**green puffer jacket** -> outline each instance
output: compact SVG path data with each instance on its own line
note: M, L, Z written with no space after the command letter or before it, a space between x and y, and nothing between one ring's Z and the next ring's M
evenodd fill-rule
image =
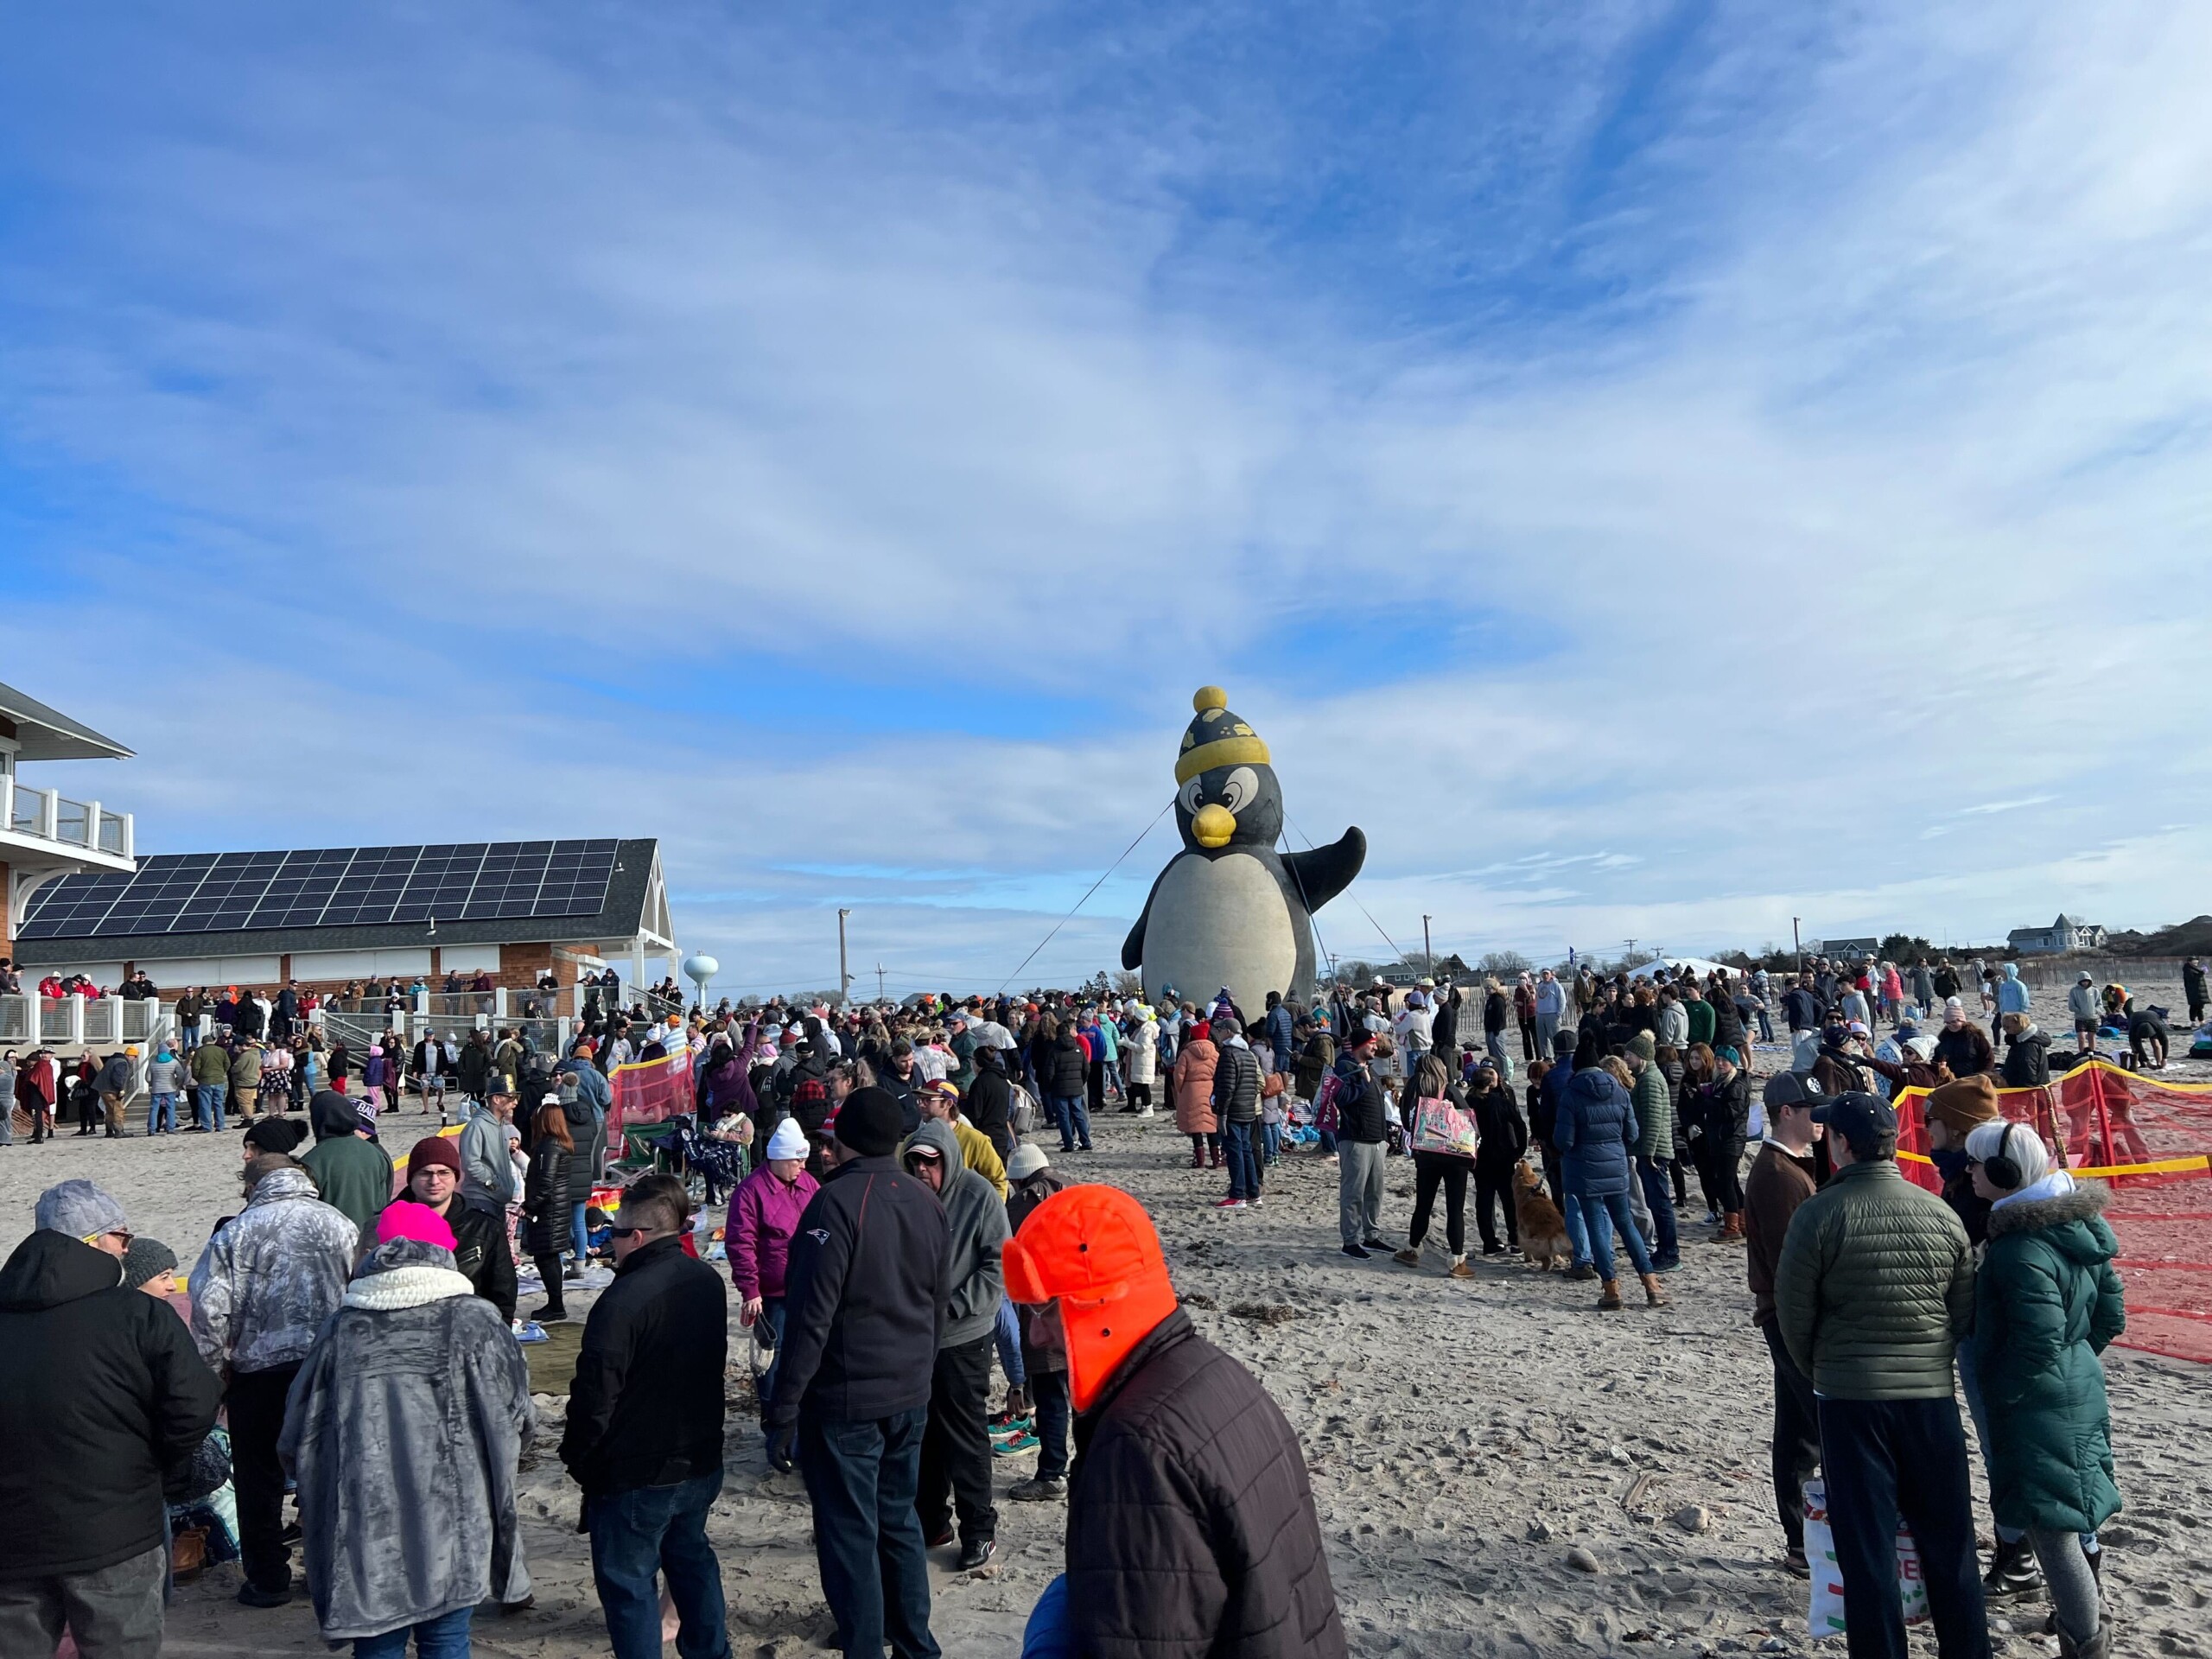
M1630 1096L1641 1133L1635 1150L1643 1158L1670 1160L1675 1156L1675 1128L1671 1092L1666 1078L1655 1062L1647 1062L1637 1074Z
M2114 1482L2104 1374L2099 1355L2125 1328L2122 1287L2112 1263L2119 1243L2102 1216L2107 1192L2101 1184L2085 1183L2063 1194L2004 1203L1990 1212L1988 1245L1977 1282L1974 1351L1987 1409L1990 1440L1987 1450L1993 1512L2006 1526L2083 1533L2101 1527L2123 1506Z
M1957 1217L1939 1198L1907 1181L1892 1160L1853 1163L1836 1171L1825 1187L1799 1206L1791 1219L1776 1271L1774 1293L1777 1326L1792 1357L1827 1397L1866 1401L1952 1398L1956 1338L1969 1329L1975 1289L1971 1246Z

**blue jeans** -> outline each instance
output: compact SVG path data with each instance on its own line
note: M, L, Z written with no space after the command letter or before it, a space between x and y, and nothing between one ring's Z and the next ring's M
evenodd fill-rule
M588 1206L588 1202L579 1201L572 1205L572 1236L574 1251L579 1271L582 1268L588 1258L588 1249L586 1215Z
M1676 1221L1671 1197L1670 1160L1637 1155L1637 1168L1643 1192L1652 1215L1656 1240L1656 1262L1671 1265L1678 1260L1679 1246Z
M172 1132L175 1129L177 1096L173 1090L150 1094L147 1122L147 1133Z
M1010 1385L1015 1387L1026 1386L1027 1376L1022 1355L1019 1318L1013 1303L1001 1297L996 1317L996 1350L1001 1366Z
M226 1084L203 1084L195 1087L195 1122L198 1128L219 1131L226 1129L224 1109Z
M1221 1126L1224 1148L1230 1177L1229 1198L1249 1200L1261 1197L1258 1137L1261 1126L1256 1120L1241 1122L1224 1119Z
M775 1357L760 1380L757 1393L763 1404L764 1417L767 1402L772 1402L780 1363L785 1313L785 1300L782 1297L764 1297L760 1321L770 1332Z
M1611 1282L1616 1276L1612 1231L1616 1227L1638 1274L1652 1273L1651 1258L1633 1221L1629 1197L1623 1192L1602 1196L1573 1194L1575 1206L1580 1213L1591 1248L1591 1258L1603 1280Z
M419 1659L467 1659L471 1652L470 1634L474 1607L462 1607L435 1619L371 1637L353 1639L353 1659L404 1659L411 1634Z
M1262 1126L1263 1160L1263 1165L1271 1166L1276 1161L1281 1153L1283 1128L1281 1124L1263 1122Z
M925 1541L916 1506L921 1451L929 1414L925 1406L880 1420L826 1421L803 1414L799 1426L798 1458L812 1507L817 1552L824 1598L836 1623L836 1645L847 1655L880 1656L887 1638L899 1659L936 1659L942 1650L929 1630L931 1598Z
M1560 1153L1546 1146L1541 1152L1547 1180L1555 1202L1560 1209L1574 1266L1592 1265L1589 1236L1578 1205L1565 1190Z
M180 1024L178 1033L179 1041L175 1052L181 1056L188 1053L190 1050L200 1046L202 1027L197 1022Z
M1991 1652L1963 1438L1955 1402L1946 1398L1860 1402L1821 1396L1817 1402L1822 1463L1837 1567L1842 1578L1850 1659L1905 1659L1908 1650L1896 1568L1896 1537L1900 1519L1910 1525L1917 1545L1938 1646L1943 1659L1986 1659Z
M1068 1471L1071 1410L1068 1375L1065 1371L1039 1369L1029 1372L1033 1385L1031 1390L1034 1428L1039 1440L1039 1459L1036 1472L1039 1478L1065 1477Z
M1081 1146L1087 1148L1090 1146L1090 1132L1085 1100L1079 1096L1053 1096L1049 1099L1049 1107L1061 1137L1063 1152L1075 1150L1079 1138Z
M728 1659L725 1605L718 1561L704 1535L705 1519L723 1480L720 1471L669 1485L632 1489L588 1498L586 1510L594 1579L615 1659L659 1659L662 1650L658 1574L664 1575L681 1623L676 1645L680 1659Z

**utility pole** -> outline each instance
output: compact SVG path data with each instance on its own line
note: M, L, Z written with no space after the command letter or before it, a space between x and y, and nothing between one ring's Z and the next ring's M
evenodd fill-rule
M1435 970L1435 962L1430 936L1430 925L1433 917L1425 913L1421 918L1423 923L1424 954L1428 974L1433 977Z
M841 1001L849 996L852 976L849 970L846 921L851 912L849 909L842 907L837 910L840 960Z
M1631 957L1634 953L1637 942L1635 938L1630 938L1625 940L1626 954Z
M1802 957L1803 954L1800 928L1801 918L1793 915L1793 954L1798 957L1798 965L1801 969L1803 965Z
M884 965L879 962L876 970L879 979L879 1003L885 999L885 981L886 970Z

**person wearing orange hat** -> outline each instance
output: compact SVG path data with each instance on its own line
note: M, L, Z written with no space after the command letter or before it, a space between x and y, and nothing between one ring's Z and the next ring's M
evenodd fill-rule
M1332 1659L1348 1650L1299 1440L1270 1395L1248 1369L1199 1335L1179 1305L1154 1228L1140 1202L1117 1187L1084 1184L1063 1190L1039 1205L1002 1251L1007 1294L1026 1306L1057 1302L1063 1325L1078 1459L1069 1489L1065 1576L1041 1601L1032 1627L1056 1623L1067 1651L1215 1659L1290 1655Z

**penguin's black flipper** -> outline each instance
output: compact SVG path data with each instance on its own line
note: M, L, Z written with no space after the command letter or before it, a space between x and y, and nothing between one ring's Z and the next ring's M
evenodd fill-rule
M1125 939L1122 953L1122 966L1125 970L1135 971L1140 969L1150 909L1160 884L1166 873L1164 868L1147 896L1144 908Z
M1285 854L1281 860L1311 914L1343 892L1357 876L1363 864L1367 844L1363 830L1351 826L1336 842L1305 852Z

